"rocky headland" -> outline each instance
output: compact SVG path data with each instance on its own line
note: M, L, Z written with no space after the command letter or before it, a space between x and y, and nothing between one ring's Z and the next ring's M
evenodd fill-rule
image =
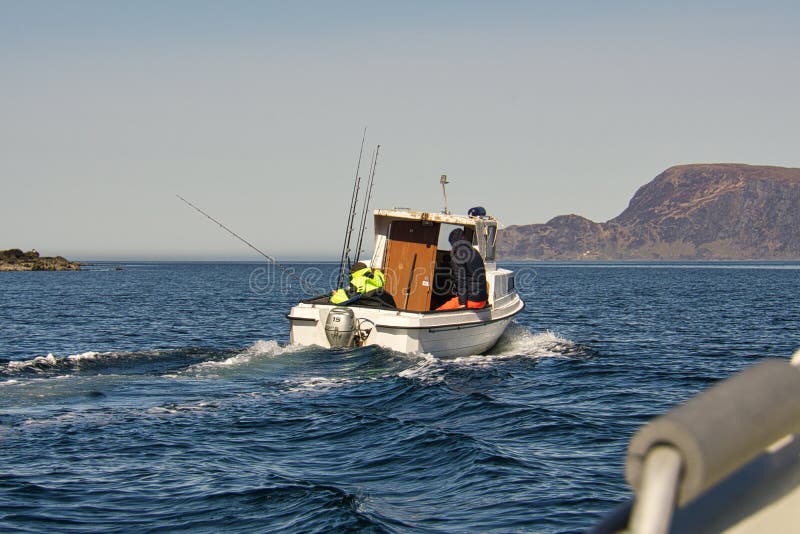
M76 270L80 270L80 263L70 261L60 256L52 257L43 257L35 250L24 252L19 249L0 250L0 271L53 271Z
M599 223L575 214L558 216L543 224L515 225L502 230L498 238L498 256L504 259L589 260L775 260L800 259L800 169L738 164L694 164L671 167L636 192L626 209L618 216L606 222Z

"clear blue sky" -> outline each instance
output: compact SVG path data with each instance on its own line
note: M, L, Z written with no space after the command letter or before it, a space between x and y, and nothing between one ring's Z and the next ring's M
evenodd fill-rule
M543 222L558 214L577 213L602 222L622 212L634 191L670 165L697 162L731 162L800 166L800 31L800 9L792 2L458 2L378 2L356 2L208 2L192 1L82 2L0 1L0 248L21 247L78 258L259 259L254 254L174 198L180 192L270 253L285 259L338 256L362 127L369 126L368 142L382 144L373 207L404 206L440 210L439 174L448 173L450 206L459 212L481 204L507 224Z

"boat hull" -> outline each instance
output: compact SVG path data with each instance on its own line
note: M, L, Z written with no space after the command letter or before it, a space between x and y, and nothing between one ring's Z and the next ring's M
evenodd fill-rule
M350 307L363 332L369 331L361 346L376 345L404 353L427 353L440 358L452 358L485 353L494 346L514 316L524 309L524 302L514 293L505 297L491 308L476 310L463 310L428 313L415 313L355 306ZM328 313L337 306L327 304L315 304L301 303L294 307L287 316L291 327L291 343L299 345L315 345L331 348L324 331Z

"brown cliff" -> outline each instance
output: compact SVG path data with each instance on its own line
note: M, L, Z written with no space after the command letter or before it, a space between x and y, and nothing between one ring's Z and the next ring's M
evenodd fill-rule
M558 216L544 224L510 226L502 231L498 240L498 257L505 259L633 259L656 260L705 259L800 259L800 169L736 164L698 164L671 167L636 192L625 211L606 223L597 223L576 215Z

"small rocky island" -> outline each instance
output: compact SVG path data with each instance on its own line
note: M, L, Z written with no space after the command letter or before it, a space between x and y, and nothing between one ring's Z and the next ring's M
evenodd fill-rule
M52 257L43 257L35 250L24 252L19 249L0 250L0 271L53 271L76 270L80 270L80 263L76 262L72 262L60 256Z

